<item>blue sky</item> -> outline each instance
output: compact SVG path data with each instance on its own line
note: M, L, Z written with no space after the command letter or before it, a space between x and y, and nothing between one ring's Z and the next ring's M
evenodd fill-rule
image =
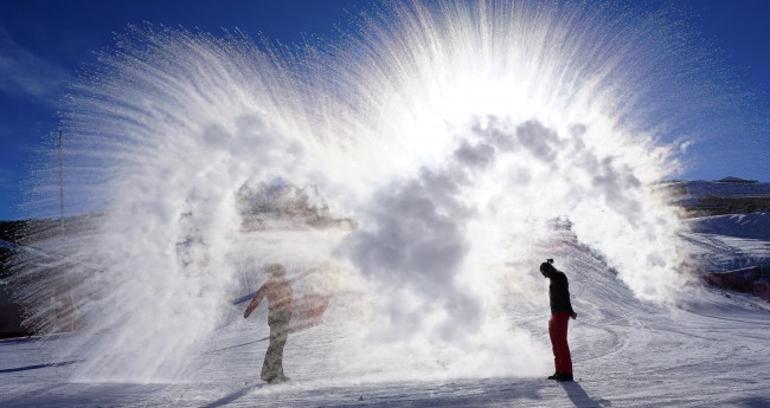
M19 207L24 198L23 180L28 176L28 169L45 136L56 128L57 99L63 94L66 84L85 63L94 62L93 51L111 46L114 32L121 32L131 23L148 22L203 30L218 33L224 28L238 28L253 37L261 33L271 39L289 43L301 41L304 35L315 34L325 37L333 36L335 25L344 29L350 20L350 13L367 8L367 3L352 0L202 1L181 2L134 0L66 1L6 0L0 3L0 219L15 219L24 216ZM728 72L740 92L749 94L750 106L757 111L748 116L760 123L754 130L718 144L696 144L691 151L687 169L682 176L689 179L712 179L732 175L770 181L770 25L770 1L733 1L677 3L676 7L684 9L688 30L696 34L699 44L721 60L713 69ZM645 7L659 7L659 2L639 2Z

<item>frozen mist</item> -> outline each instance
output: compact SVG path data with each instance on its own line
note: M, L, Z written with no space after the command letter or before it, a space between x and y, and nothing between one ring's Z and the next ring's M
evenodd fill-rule
M62 233L47 231L40 248L57 253L56 260L33 267L29 259L19 259L22 302L30 306L29 323L44 331L59 331L64 320L50 313L52 287L71 287L75 313L67 317L80 327L61 354L85 356L73 380L87 382L180 382L195 376L191 360L210 350L210 339L224 327L236 323L241 310L231 304L262 281L260 266L271 261L285 263L300 292L333 294L322 329L328 348L314 356L348 376L370 379L540 375L550 370L548 345L517 320L519 313L544 307L543 284L535 266L554 251L548 244L568 227L582 247L611 268L638 299L663 304L676 302L678 289L687 278L679 269L686 251L677 234L683 230L674 208L654 185L679 169L674 153L660 136L667 122L649 120L661 111L673 122L693 113L676 107L686 90L670 86L679 79L675 43L664 45L654 23L620 10L553 3L455 3L401 5L361 19L358 29L337 41L295 49L261 46L239 34L217 35L151 26L130 29L75 86L63 112L62 129L71 136L65 156L69 211L80 214ZM40 215L49 210L50 168L41 168L32 205ZM672 97L649 103L663 92Z

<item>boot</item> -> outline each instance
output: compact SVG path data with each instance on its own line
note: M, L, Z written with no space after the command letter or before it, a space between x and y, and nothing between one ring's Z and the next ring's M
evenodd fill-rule
M574 381L573 376L573 374L569 373L563 373L557 375L556 380L562 382L569 382Z
M266 381L270 384L276 384L286 382L290 380L290 378L282 374L277 376L273 377Z

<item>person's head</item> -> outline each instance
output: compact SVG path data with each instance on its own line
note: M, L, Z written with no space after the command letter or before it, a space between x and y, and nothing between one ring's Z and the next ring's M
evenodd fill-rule
M553 264L553 259L547 259L546 262L541 263L540 267L540 271L543 276L549 279L555 270L555 267L551 264Z
M278 263L273 263L265 266L265 271L271 274L272 277L279 278L284 277L286 274L286 270L284 266Z

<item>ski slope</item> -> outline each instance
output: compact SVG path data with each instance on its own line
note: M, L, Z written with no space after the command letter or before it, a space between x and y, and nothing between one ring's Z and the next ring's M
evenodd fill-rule
M603 262L577 243L566 231L549 243L570 278L573 303L579 315L569 328L576 383L558 383L544 379L545 373L521 377L461 376L393 378L364 366L338 367L327 358L344 351L345 339L335 338L339 334L329 323L290 336L285 353L285 370L293 380L286 384L267 386L257 379L267 343L254 341L267 335L264 305L251 320L233 319L190 364L190 380L182 383L133 384L68 382L80 363L77 355L65 361L57 360L58 351L67 347L69 336L0 341L0 407L52 406L73 407L130 406L144 407L165 406L203 407L308 406L386 407L397 406L510 406L533 407L720 406L757 407L770 406L770 389L766 383L770 365L770 305L760 300L739 294L726 294L694 285L684 288L679 303L668 308L639 301ZM715 262L729 258L733 262L754 252L768 251L768 241L708 233L691 232L686 241L701 258ZM508 311L512 323L531 332L537 340L547 347L547 292L543 286L543 308L527 307ZM538 357L549 363L551 356L546 353Z
M770 265L770 213L753 213L749 214L734 214L696 218L689 220L690 227L693 232L684 234L684 238L691 246L690 251L702 272L717 272L742 268L751 266Z

